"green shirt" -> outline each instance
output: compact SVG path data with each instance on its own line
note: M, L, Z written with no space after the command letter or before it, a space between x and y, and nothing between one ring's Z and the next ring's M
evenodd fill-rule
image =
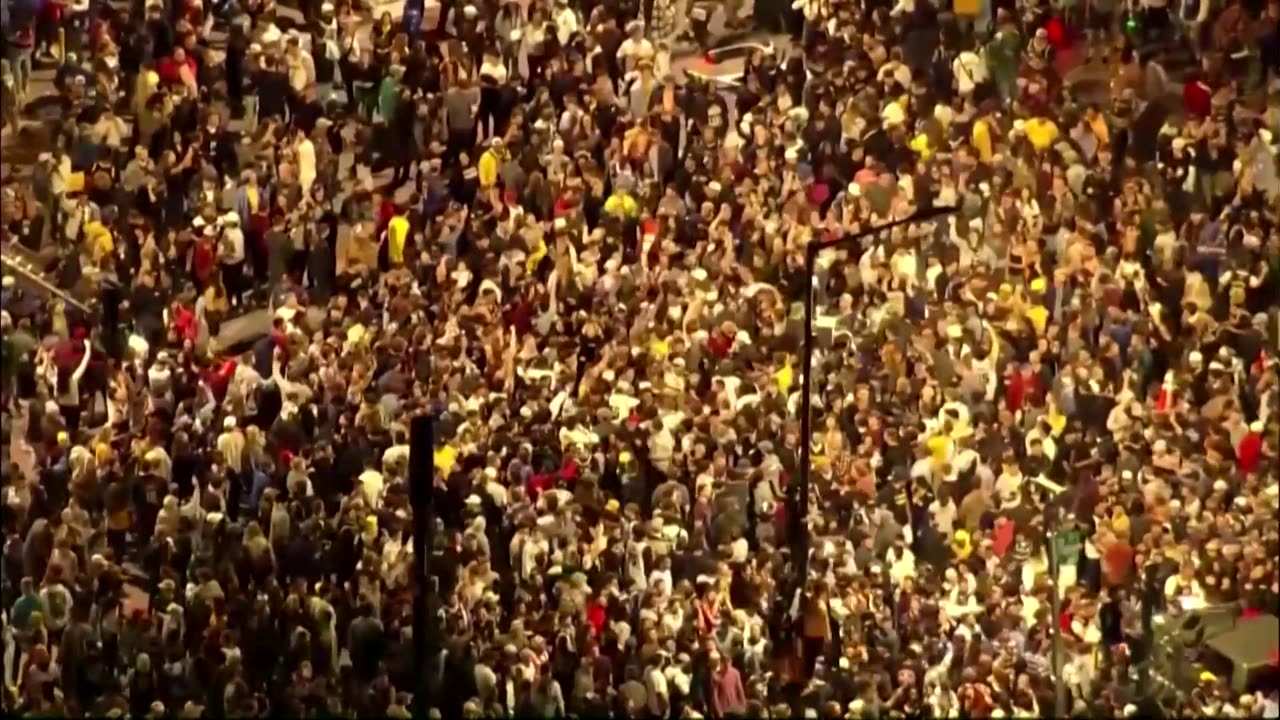
M399 81L392 76L388 76L382 81L379 91L378 108L384 123L389 125L393 120L398 106L400 87Z
M31 614L40 610L41 606L40 599L36 596L24 596L15 601L10 614L11 621L14 627L20 631L27 630Z
M1022 39L1019 33L1011 31L1001 31L991 40L986 49L986 59L991 73L1005 76L1017 75L1020 64L1020 58L1022 50Z

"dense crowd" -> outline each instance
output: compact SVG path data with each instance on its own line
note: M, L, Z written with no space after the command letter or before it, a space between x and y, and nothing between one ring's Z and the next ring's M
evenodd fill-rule
M274 0L30 3L4 2L3 155L39 147L37 160L5 167L2 243L40 267L6 272L3 290L3 573L5 710L41 716L409 716L421 671L438 716L993 717L1052 715L1060 686L1072 716L1124 717L1153 709L1133 667L1149 654L1142 605L1164 615L1226 605L1246 615L1280 610L1278 303L1280 296L1280 1L1088 2L813 0L756 4L756 23L795 34L751 50L731 83L677 51L695 4L670 0L447 0L420 30L346 0L277 7ZM413 658L414 566L408 425L419 414L435 418L432 574L432 658L424 669ZM1204 673L1158 699L1172 715L1278 717L1277 698ZM800 435L804 292L817 295L811 438ZM844 238L941 205L955 212L844 243L805 272L805 245ZM804 442L811 462L809 517L793 517ZM808 579L794 603L797 538L809 537ZM54 98L42 97L32 70L54 66ZM42 122L30 109L53 101L60 120ZM1178 52L1195 61L1175 80Z

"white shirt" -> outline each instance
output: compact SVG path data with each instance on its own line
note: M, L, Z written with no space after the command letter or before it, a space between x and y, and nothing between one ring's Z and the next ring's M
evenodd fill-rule
M358 478L367 504L372 508L380 508L385 483L382 473L371 469L363 472Z
M557 38L562 45L567 45L572 35L578 31L579 27L578 15L572 7L565 5L556 11L553 18L557 28Z
M1002 499L1011 499L1017 496L1020 490L1022 479L1021 475L1015 472L1014 474L1010 474L1002 473L996 480L995 487L998 497Z
M977 85L981 84L987 80L987 69L985 64L977 54L971 51L966 51L959 54L952 64L953 74L956 80L958 92L963 95L967 95L972 92Z
M668 570L654 570L649 574L648 585L649 589L654 590L658 590L658 582L662 583L660 592L661 596L669 596L673 589L672 573Z
M299 174L299 183L304 194L309 194L310 189L316 178L317 173L316 166L316 157L313 143L304 136L295 147L297 155Z
M220 245L221 263L232 265L245 261L245 248L243 231L238 227L226 227L223 232Z
M953 533L954 526L954 522L958 512L955 502L949 498L946 505L941 505L936 499L930 504L929 509L935 527L939 533L949 536Z
M654 49L651 43L645 38L634 39L628 38L619 46L617 57L623 64L623 70L628 72L632 70L637 60L642 57L654 57Z
M309 52L300 49L296 55L291 53L287 55L288 77L290 85L296 92L302 92L307 86L313 82L315 77L314 62Z
M482 64L480 70L480 76L489 78L499 84L503 84L507 81L508 75L506 67L500 62L486 59Z
M147 371L149 387L153 395L166 395L170 387L172 372L168 367L160 365L153 365Z
M646 674L646 686L649 711L657 716L666 715L668 708L668 701L669 695L667 681L663 673L654 666L650 666Z

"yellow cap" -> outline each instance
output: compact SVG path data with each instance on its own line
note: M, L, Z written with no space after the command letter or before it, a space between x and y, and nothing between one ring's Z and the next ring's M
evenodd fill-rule
M630 462L632 458L632 454L628 451L625 450L620 452L618 458L620 463L626 463Z
M1216 675L1211 672L1206 670L1201 672L1199 676L1199 681L1203 683L1211 683L1216 681L1217 679Z
M1045 278L1035 278L1030 283L1030 291L1037 293L1042 293L1046 290L1047 284Z
M964 529L956 531L953 537L953 543L957 545L967 545L970 541L970 534Z
M69 434L65 431L59 431L56 436L58 445L63 447L69 443Z

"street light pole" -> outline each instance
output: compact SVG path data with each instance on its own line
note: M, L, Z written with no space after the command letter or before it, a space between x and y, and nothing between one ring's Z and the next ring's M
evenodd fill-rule
M795 566L795 589L797 600L803 592L808 579L809 531L807 520L809 509L812 431L811 427L813 334L815 291L813 284L817 258L822 251L855 245L864 238L904 225L928 221L957 212L956 207L933 207L920 210L910 216L879 225L857 233L819 242L810 242L805 249L805 277L808 285L804 297L804 325L801 385L801 446L798 482L793 484L788 533L792 549L792 561Z
M1057 509L1050 500L1045 506L1044 523L1048 541L1047 552L1051 611L1052 615L1050 626L1051 638L1051 661L1053 668L1055 711L1055 717L1067 717L1066 689L1062 679L1063 675L1063 641L1061 629L1061 592L1059 584L1061 558L1059 554L1059 529Z
M425 718L433 703L431 696L433 663L431 654L437 646L435 608L430 597L433 579L431 563L434 546L435 511L434 502L434 417L423 414L410 419L409 487L413 521L414 580L414 605L412 633L416 684L413 697L414 717Z

